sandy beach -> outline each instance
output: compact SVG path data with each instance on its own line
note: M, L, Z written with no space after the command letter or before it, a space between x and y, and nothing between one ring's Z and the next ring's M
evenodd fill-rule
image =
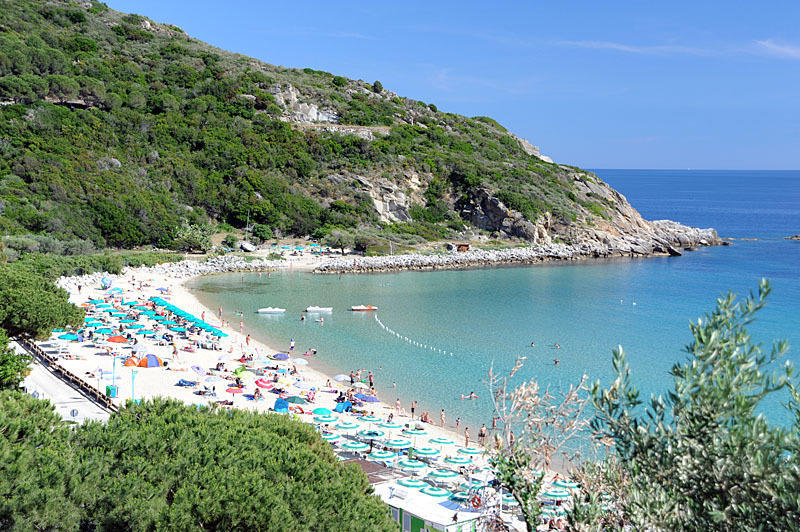
M207 309L185 288L184 283L192 278L162 274L155 268L128 269L121 275L108 275L119 298L109 299L107 290L102 289L93 277L64 278L58 282L70 292L70 300L78 305L102 299L108 304L133 301L145 303L152 297L158 297L218 328L228 335L218 341L218 350L196 348L193 353L183 350L196 340L208 341L214 338L193 335L185 339L176 334L175 344L177 351L168 343L145 339L126 329L141 345L67 341L58 339L59 332L42 345L51 352L58 351L63 355L60 364L102 392L114 382L118 388L114 404L121 405L131 399L145 399L162 396L178 399L188 404L207 404L219 401L231 401L233 407L267 412L273 408L277 395L264 390L261 401L250 398L257 389L253 378L246 378L240 392L234 386L234 371L242 366L241 356L253 357L246 365L249 370L260 372L264 367L297 372L293 377L281 376L279 383L289 395L307 396L311 388L315 391L314 402L299 406L305 413L320 407L335 410L338 394L350 389L349 382L342 383L315 368L313 358L295 350L286 361L272 360L271 355L288 352L289 338L282 349L248 337L248 330L239 331L239 318L229 309L223 309L222 321L216 309ZM419 414L412 420L406 404L399 408L383 400L376 402L368 402L356 408L385 421L391 413L394 422L411 427L422 425L428 434L414 445L427 445L427 439L442 438L453 440L459 447L465 444L464 436L447 427L441 427L438 412L432 413L430 423L419 423ZM291 256L279 267L297 271L313 271L322 261L319 257L310 255ZM140 350L139 355L150 354L158 356L167 367L125 367L124 362L135 350ZM475 429L470 435L470 447L478 446L478 435ZM295 414L303 421L313 422L312 414ZM181 379L192 382L197 382L197 386L176 386ZM216 396L196 395L197 390L211 390ZM109 348L115 356L108 356ZM366 372L360 379L366 380ZM477 462L484 463L482 456Z

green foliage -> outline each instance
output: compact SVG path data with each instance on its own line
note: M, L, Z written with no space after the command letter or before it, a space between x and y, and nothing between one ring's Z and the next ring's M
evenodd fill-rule
M4 529L27 528L35 529L150 530L201 529L298 531L303 530L397 530L385 506L375 495L359 467L340 464L327 443L308 425L283 416L236 410L230 412L196 408L171 400L157 400L124 408L106 423L87 423L69 431L48 403L18 393L0 392L0 452L6 459L0 462L0 525Z
M372 87L373 92L380 94L383 90L383 86L381 82L376 80L373 84Z
M27 375L29 371L28 367L31 361L29 355L16 353L9 345L9 339L5 331L0 328L0 390L13 389L17 388Z
M222 242L223 245L227 247L232 249L236 249L237 247L238 240L236 236L231 234L227 234L224 238Z
M765 305L770 288L766 281L761 281L758 294L740 301L732 294L718 300L716 310L689 326L694 339L686 348L690 359L673 367L674 388L665 396L652 397L646 406L642 402L621 349L614 353L613 362L616 378L609 388L603 390L597 382L592 391L598 416L592 427L601 435L611 439L620 464L630 478L622 504L626 515L640 529L687 530L790 530L796 527L800 513L800 418L796 415L791 428L770 424L758 410L764 398L787 388L794 393L788 407L793 414L800 412L792 365L787 362L778 370L769 370L787 350L786 342L776 342L768 353L752 342L747 327Z
M176 250L191 252L206 252L212 247L211 238L212 231L208 226L192 225L185 221L177 231L173 244Z
M253 237L257 239L261 243L262 243L273 238L274 234L272 230L268 225L262 224L256 224L253 226L252 233Z
M49 280L20 265L0 265L0 326L10 337L33 338L46 338L52 329L80 325L84 314L83 310L69 303L66 291L57 287Z
M334 85L338 87L343 87L347 85L347 79L341 76L334 76L332 79L333 86Z
M346 230L334 229L324 238L323 243L327 246L340 249L341 253L345 254L345 248L352 248L355 242L354 235Z

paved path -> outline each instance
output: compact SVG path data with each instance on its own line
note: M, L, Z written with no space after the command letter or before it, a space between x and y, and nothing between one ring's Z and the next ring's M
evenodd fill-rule
M88 419L106 421L109 417L109 413L87 398L82 394L54 375L45 367L34 360L31 364L31 372L22 383L22 387L29 393L40 398L45 398L55 405L57 412L66 420L70 420L81 423ZM14 342L10 344L19 352L25 352L23 348Z

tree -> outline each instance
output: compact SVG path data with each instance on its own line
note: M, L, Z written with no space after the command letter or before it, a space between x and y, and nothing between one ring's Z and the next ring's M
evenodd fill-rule
M132 404L111 417L107 424L86 424L76 430L73 444L79 451L78 471L86 474L73 501L86 510L85 519L97 524L97 530L169 530L180 529L293 531L298 530L397 530L384 504L374 496L365 475L357 466L340 464L331 449L310 425L281 416L240 410L218 411L184 405L177 401L160 399L140 405Z
M330 233L324 240L324 244L330 247L341 249L342 256L345 252L345 248L351 248L354 244L354 236L350 233L346 231L338 229L334 229Z
M184 221L180 228L178 228L173 244L174 249L182 251L195 252L200 252L204 253L210 249L212 245L211 240L211 231L209 227L205 226L189 224L188 222Z
M238 240L235 235L229 234L227 234L222 241L223 245L231 249L236 249L237 247Z
M609 440L623 474L625 495L619 502L622 515L640 529L669 530L794 530L800 520L800 396L793 380L793 367L788 361L777 371L768 368L787 352L786 342L776 342L767 355L751 339L747 327L765 303L771 287L762 279L758 293L740 301L732 294L718 300L716 309L690 326L693 340L685 349L689 356L686 362L673 365L671 372L675 386L666 396L652 396L647 406L640 399L622 349L614 351L613 364L616 377L609 388L603 389L598 382L592 388L593 402L599 413L592 424L599 437ZM786 388L793 394L788 408L795 418L790 428L769 423L759 411L763 399ZM591 511L570 517L578 526L591 516Z
M511 379L523 366L525 357L518 357L512 370L506 375L495 374L493 365L490 370L487 382L495 411L502 428L500 433L495 433L495 446L490 460L496 469L498 480L515 498L519 504L528 531L536 530L541 510L537 497L542 487L544 470L549 468L553 460L558 457L563 458L566 463L577 463L580 456L580 447L573 444L576 440L583 437L591 419L585 414L590 402L585 385L586 376L577 384L569 387L566 392L555 392L547 388L543 389L534 378L511 389Z
M274 236L272 229L268 225L262 224L254 224L252 234L260 243L262 243L273 238Z
M0 267L0 326L10 337L31 338L46 338L52 329L57 327L61 328L69 326L78 327L82 321L84 314L83 310L68 302L67 292L54 284L49 280L22 267L10 265Z
M9 345L9 340L7 335L4 331L0 329L0 390L7 389L16 389L28 374L31 358L23 354L17 354Z
M373 92L380 94L383 90L383 87L381 82L376 80L373 84L372 87Z

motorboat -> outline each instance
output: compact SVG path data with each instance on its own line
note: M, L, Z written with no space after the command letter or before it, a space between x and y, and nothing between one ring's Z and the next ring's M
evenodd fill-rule
M377 311L378 307L370 305L357 305L351 307L351 311Z
M313 313L332 312L333 308L333 307L310 306L305 309L305 312L309 313Z
M265 307L263 308L259 308L257 312L261 314L276 314L285 312L286 310L285 308L269 307Z

